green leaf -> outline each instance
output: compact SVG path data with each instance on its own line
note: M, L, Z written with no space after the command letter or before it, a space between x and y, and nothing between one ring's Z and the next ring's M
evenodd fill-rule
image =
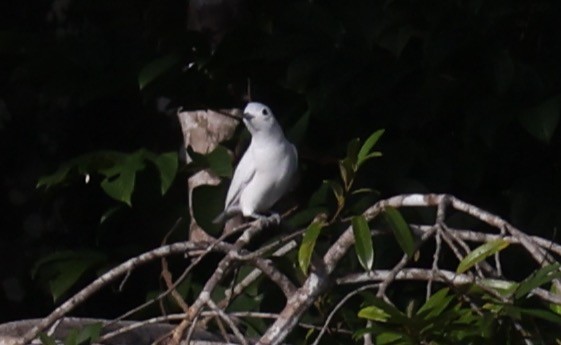
M488 278L484 278L486 279L481 279L480 284L488 288L492 289L505 296L509 296L517 289L519 284L513 282Z
M83 174L98 172L102 170L107 169L122 161L126 156L125 154L112 151L97 151L95 152L77 157L62 164L56 172L50 175L46 176L40 178L37 184L37 188L44 186L48 188L62 183L74 173Z
M169 54L165 56L155 60L143 67L138 76L138 82L140 90L144 89L147 85L151 83L163 74L170 69L180 61L180 57L175 54Z
M554 279L561 278L561 273L559 270L561 264L556 263L549 265L545 266L534 272L519 284L518 288L515 292L515 298L518 299L525 296L533 290L533 289L552 281Z
M523 110L519 116L519 120L522 126L535 138L546 144L550 143L551 140L559 122L559 118L561 114L561 96L557 95L532 108Z
M136 174L145 168L144 161L150 161L155 164L159 172L161 183L160 188L163 195L169 188L178 170L177 154L173 152L158 155L143 149L130 154L125 154L120 152L110 151L98 151L75 158L63 164L54 174L41 178L38 182L37 187L45 186L47 188L64 182L72 173L87 174L97 173L106 177L100 184L105 193L111 197L130 206L131 195L134 189Z
M103 325L101 322L98 322L86 325L80 329L76 339L78 345L87 342L90 344L96 342L97 339L99 339Z
M348 144L347 149L347 155L345 159L350 163L350 167L352 168L356 167L358 161L358 157L360 146L360 138L356 138L351 140Z
M332 180L325 180L324 183L329 185L331 188L335 196L338 206L341 207L344 205L345 201L344 191L342 186L336 181Z
M561 325L561 316L558 315L547 310L530 308L528 309L524 308L520 308L520 312L523 314L535 317Z
M372 147L373 148L379 139L383 134L385 130L381 129L373 133L364 143L360 149L358 153L358 158L357 162L359 166L368 159L373 157L368 156L371 154Z
M394 322L400 324L404 326L411 324L411 320L407 316L394 306L390 304L379 298L373 298L369 303L372 308L382 310L385 314L389 315L388 321ZM374 315L383 315L379 312L374 312ZM359 317L363 317L360 314L359 312Z
M463 273L475 265L484 260L488 257L504 249L509 246L509 242L502 239L498 239L484 244L478 247L468 254L459 264L456 270L457 273Z
M160 177L161 183L161 194L164 195L168 190L172 184L175 177L177 173L178 167L178 156L177 152L168 152L158 156L152 160L158 169Z
M384 218L394 233L395 236L398 243L404 252L411 258L414 253L415 249L414 240L412 233L408 225L398 210L392 207L386 207L384 210Z
M550 303L549 306L550 310L559 315L561 315L561 305ZM550 292L553 294L558 296L560 292L558 291L557 284L555 284L555 283L551 285Z
M431 296L419 309L416 313L416 315L423 316L424 319L428 319L440 315L454 298L454 296L449 294L449 288L443 288L438 291Z
M389 326L383 327L387 324L376 323L372 323L370 327L362 328L357 330L353 333L353 337L356 341L360 341L363 336L367 334L371 334L376 335L376 345L400 345L411 344L403 341L406 336L396 331Z
M66 179L72 168L72 165L64 164L54 173L50 175L44 176L39 179L36 185L36 189L44 186L48 188L61 183Z
M78 335L78 330L76 329L70 329L64 340L64 345L78 345L77 339Z
M317 207L319 206L324 207L328 204L328 200L330 200L331 195L333 192L332 188L327 181L323 181L323 182L319 187L312 195L309 199L307 207Z
M93 267L93 263L79 262L61 262L56 265L56 269L60 272L58 276L55 279L51 280L49 285L51 293L54 303L75 284L79 279L92 265Z
M119 175L104 179L101 183L101 186L105 193L115 200L123 202L129 206L132 206L131 202L131 198L134 188L136 173L129 171L122 171Z
M42 331L39 335L40 340L43 345L57 345L55 338L50 336L47 334L43 332Z
M362 309L358 312L358 317L380 322L385 322L389 320L391 315L387 313L382 309L375 306L369 306Z
M220 145L218 145L211 153L205 156L207 162L209 167L217 176L224 177L231 177L233 173L232 165L233 163L232 157L226 148Z
M107 177L101 182L102 189L111 197L116 200L131 206L131 197L134 189L136 174L138 171L144 169L145 165L143 164L145 152L141 150L130 155L126 156L120 164L116 164L110 168L101 170L100 172Z
M382 157L383 155L382 153L378 151L374 151L365 156L363 160L362 160L360 164L361 164L368 160L372 158Z
M323 213L327 213L328 209L325 207L320 207L314 206L316 207L308 207L296 212L292 215L286 221L288 226L295 228L301 228L305 226L310 224L318 214Z
M125 207L121 204L118 205L113 207L112 207L103 213L100 219L99 223L101 224L105 223L105 222L119 211Z
M352 218L352 226L353 232L355 239L355 250L359 261L361 265L365 270L370 271L373 265L374 253L371 234L369 226L364 216L360 215Z
M355 190L354 189L351 193L352 195L356 195L366 193L379 193L375 190L370 188L360 188Z
M354 179L355 175L355 171L352 162L348 159L350 158L346 158L340 161L339 162L339 166L341 177L345 186L347 190L350 188L351 182Z
M100 265L106 261L106 256L97 252L89 251L64 251L60 252L56 252L43 258L36 263L31 273L33 278L40 274L47 276L50 291L54 301L56 301L65 293L82 277L84 273L93 268Z
M321 222L314 221L309 225L304 234L303 239L298 252L298 260L300 268L304 274L308 274L307 273L313 253L317 239L325 223Z
M406 344L408 343L404 342L404 338L406 338L403 334L391 332L383 332L385 333L377 334L376 337L376 344L379 345L402 344Z

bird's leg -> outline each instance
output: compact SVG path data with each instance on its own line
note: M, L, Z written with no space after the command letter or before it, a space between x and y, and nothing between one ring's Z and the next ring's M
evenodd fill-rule
M254 213L248 216L252 218L258 220L262 222L263 226L268 227L272 225L279 225L281 220L280 214L276 213L272 213L271 215L267 216Z

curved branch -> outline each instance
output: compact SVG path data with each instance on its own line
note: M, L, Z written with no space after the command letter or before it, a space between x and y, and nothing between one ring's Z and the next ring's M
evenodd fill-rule
M458 286L469 284L473 284L488 289L484 283L485 279L475 278L471 275L465 274L460 274L446 270L440 270L434 273L431 269L411 268L407 268L402 270L395 276L394 280L404 280L427 281L431 280ZM392 272L389 270L377 270L368 272L350 274L340 278L336 279L336 284L341 285L384 281L389 278ZM561 296L553 294L546 290L541 288L535 288L531 292L545 301L557 304L561 304ZM515 284L516 282L504 280L493 279L494 282L499 282L509 284Z
M57 308L40 322L24 334L17 344L26 344L36 338L41 331L48 327L54 322L72 310L78 305L88 299L94 293L104 286L113 281L120 276L141 265L169 255L183 253L189 250L200 249L200 245L192 242L181 242L160 247L130 259L102 275L89 285L76 294Z

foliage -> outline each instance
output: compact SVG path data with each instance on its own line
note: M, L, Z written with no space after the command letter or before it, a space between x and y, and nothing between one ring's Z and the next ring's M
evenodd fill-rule
M557 25L561 12L560 1L542 0L532 2L432 1L248 1L244 19L228 30L221 42L207 43L212 30L186 31L185 0L74 1L7 2L0 6L3 25L0 36L0 183L6 191L0 199L0 262L0 309L14 312L2 314L2 321L44 314L53 307L41 297L60 298L69 287L102 268L156 245L179 216L187 223L184 175L174 180L179 169L175 152L183 145L173 110L178 106L193 109L240 106L250 78L253 99L270 104L291 139L299 144L302 172L298 199L303 206L289 222L305 226L317 215L326 211L327 219L308 228L305 244L293 258L302 273L308 271L313 254L380 197L408 192L444 191L481 204L531 233L548 239L561 226L559 156L560 149L561 35ZM520 278L502 289L516 304L506 305L492 304L476 322L456 295L432 319L435 325L480 325L497 339L513 330L513 319L539 327L555 318L524 304L532 287L548 286L557 273L552 267L535 270L515 254L502 264ZM416 247L406 221L422 219L423 214L398 214L387 208L386 221L396 239L370 245L366 239L358 240L357 255L342 265L364 265L364 270L392 260L394 252L412 254ZM84 308L82 312L106 317L159 290L142 278L125 293L102 297ZM232 161L223 148L196 162L224 176L231 175ZM503 248L499 242L476 251L457 271L466 269ZM374 128L386 128L379 148L385 154L373 164L362 164L380 153L372 150L383 132L371 134ZM378 341L395 342L403 333L387 331ZM472 220L460 217L453 220L459 228L473 226ZM357 238L365 238L364 222L356 218ZM413 335L446 337L433 328ZM203 189L207 203L217 203L218 197ZM345 314L351 327L357 330L356 315ZM196 214L215 211L205 204ZM440 292L447 301L455 292ZM37 180L42 187L61 187L35 190ZM460 330L453 337L460 343ZM175 240L187 235L175 233ZM81 183L87 175L92 182ZM438 318L448 312L450 319Z
M106 194L116 200L131 206L131 198L135 185L136 173L145 168L144 161L149 161L154 164L158 170L160 177L160 187L162 195L169 189L177 172L178 164L177 154L172 152L158 155L142 149L132 154L126 154L112 151L102 152L97 152L76 158L64 164L53 174L40 178L36 187L52 187L64 183L68 178L71 173L75 171L82 175L86 176L86 184L90 175L96 173L105 176L100 185Z
M488 242L480 246L468 254L459 264L457 268L457 273L463 273L486 258L508 247L509 243L505 240L499 239L499 240Z
M102 323L95 323L82 327L84 328L79 329L71 329L68 334L63 340L64 345L83 345L92 344L96 342L100 335L102 327ZM45 333L41 333L40 338L42 345L53 345L58 344L53 337L48 335Z
M363 307L358 313L359 317L374 321L372 326L356 331L355 339L366 333L372 332L376 338L376 344L419 344L423 343L442 344L457 343L461 344L494 343L515 344L519 343L508 332L514 330L518 322L525 324L531 324L538 319L546 320L554 325L559 323L561 319L556 315L544 309L534 309L501 303L495 300L491 301L482 309L476 309L466 301L461 294L455 293L448 288L443 288L436 292L419 307L414 309L408 309L406 313L401 311L381 300L376 300L374 305ZM531 332L525 335L534 342L543 343L544 340L539 333ZM555 339L559 339L559 333Z

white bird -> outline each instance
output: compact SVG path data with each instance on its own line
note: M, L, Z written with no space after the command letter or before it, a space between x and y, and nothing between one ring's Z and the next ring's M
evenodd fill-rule
M270 209L288 190L291 186L296 174L298 163L297 149L286 139L282 130L269 107L260 103L252 102L245 107L243 114L243 121L252 136L250 144L235 170L231 184L228 191L224 210L213 222L220 223L240 212L244 216L259 219L264 217L261 213Z

